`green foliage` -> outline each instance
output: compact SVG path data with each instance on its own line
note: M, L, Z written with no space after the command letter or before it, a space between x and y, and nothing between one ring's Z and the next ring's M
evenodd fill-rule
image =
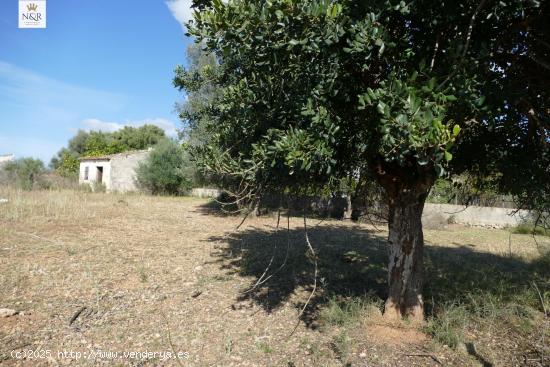
M418 73L414 72L412 76L403 82L394 75L390 75L387 81L380 82L380 87L376 89L367 88L367 93L359 96L359 110L365 109L369 106L375 106L381 120L380 134L381 138L379 152L387 161L405 161L412 150L416 153L417 164L426 165L435 159L439 173L443 173L442 165L451 160L453 155L448 151L461 130L452 120L446 120L446 111L448 103L456 101L456 97L435 90L435 78L430 79L424 85L417 83Z
M183 194L192 187L192 183L191 164L187 152L177 142L170 140L164 140L159 143L151 152L145 161L140 164L136 171L136 180L140 187L153 194Z
M338 334L333 337L331 344L331 346L334 351L340 360L344 360L348 357L350 350L350 345L352 341L345 330L341 330Z
M78 158L67 150L62 150L61 152L59 164L57 168L57 172L64 177L76 177L78 173L80 164Z
M162 129L154 125L144 125L138 128L126 126L122 129L112 133L112 140L111 145L122 147L121 149L128 150L141 150L156 145L161 140L165 138L165 134Z
M464 332L471 321L472 316L463 305L457 305L453 304L445 307L443 311L436 317L430 318L424 330L434 338L437 342L455 349L461 341L462 343L464 339Z
M461 205L491 206L500 207L513 207L514 203L513 198L509 196L499 194L498 190L494 185L493 179L485 178L481 180L477 179L473 180L471 176L459 176L452 180L441 178L437 180L432 188L428 201L436 203L447 203Z
M548 70L536 66L536 60L548 58L548 52L536 38L547 34L543 15L547 5L524 1L484 2L472 1L452 2L422 1L409 4L395 1L296 1L276 0L270 2L238 1L195 1L198 11L188 29L207 56L215 55L217 61L176 70L175 85L193 95L215 90L200 107L187 109L182 115L192 130L200 125L209 143L191 147L198 164L207 171L243 182L253 197L261 191L281 191L288 188L321 187L366 169L378 176L392 174L400 182L469 171L494 178L494 187L503 192L518 195L526 205L540 207L548 203L550 154L548 149L547 100ZM523 172L538 184L518 183L517 172ZM538 30L526 32L526 23Z
M99 156L119 153L125 150L125 147L117 141L113 139L113 135L109 133L105 133L100 131L91 131L85 144L86 149L83 155L86 156Z
M8 163L3 167L9 176L8 180L19 186L25 190L32 190L34 186L38 183L40 176L45 172L45 168L44 164L41 160L32 158L21 158Z
M325 308L322 309L320 313L320 321L324 324L334 326L343 326L356 323L361 318L369 315L374 312L380 312L383 304L382 300L374 295L370 295L367 297L357 297L350 299L339 300L335 297L330 298Z
M194 161L193 152L204 149L211 144L212 132L208 127L216 122L211 113L216 107L216 101L219 97L220 88L214 84L220 72L216 58L214 54L203 50L200 44L192 44L187 48L188 68L176 67L174 85L181 90L184 84L186 88L185 101L176 105L182 124L178 137L184 142L192 160ZM195 170L194 175L196 181L208 186L213 185L227 188L231 186L231 180L202 170Z
M215 100L219 97L219 89L215 84L216 78L220 73L214 53L203 51L199 44L192 44L187 48L188 65L188 69L185 69L180 66L176 67L175 74L174 85L181 89L184 84L186 87L186 100L182 103L176 106L183 124L182 129L179 131L180 139L185 140L189 147L202 146L209 143L210 136L207 126L213 122L209 113L214 107Z
M521 224L512 228L511 227L511 232L515 234L526 234L531 235L546 236L550 236L550 230L542 226L535 226L532 224Z

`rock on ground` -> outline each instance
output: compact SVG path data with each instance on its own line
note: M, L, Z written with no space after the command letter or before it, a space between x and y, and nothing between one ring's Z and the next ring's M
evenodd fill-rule
M4 317L8 317L13 316L17 314L17 311L12 309L4 308L0 308L0 318Z

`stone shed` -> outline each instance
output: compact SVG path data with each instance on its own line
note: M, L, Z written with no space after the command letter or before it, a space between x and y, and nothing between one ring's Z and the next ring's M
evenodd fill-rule
M80 157L79 183L92 185L95 183L100 183L104 184L107 192L115 191L119 192L138 191L135 180L135 171L139 163L146 159L151 149L146 150L132 151L109 155L93 157Z

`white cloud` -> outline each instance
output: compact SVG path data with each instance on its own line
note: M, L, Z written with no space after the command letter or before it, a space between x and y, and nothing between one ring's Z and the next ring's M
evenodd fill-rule
M170 0L165 2L167 6L175 18L181 25L185 33L186 29L185 23L192 19L193 10L191 9L192 1L190 0Z
M124 95L85 87L67 83L53 79L30 70L0 60L0 101L23 108L36 111L38 108L42 110L41 114L53 111L68 111L89 108L108 107L113 110L127 99Z
M86 131L93 130L98 131L113 132L121 129L126 126L134 127L138 127L147 124L155 125L163 129L168 136L172 137L176 137L177 135L176 125L172 121L162 118L155 118L139 120L135 121L117 122L109 122L98 119L93 118L89 118L82 121L82 125L84 125Z
M119 116L128 104L129 97L125 95L72 83L65 82L14 64L6 62L0 59L0 154L15 153L17 157L28 156L35 156L47 162L70 138L70 128L87 116L98 114L105 114L111 116Z
M86 119L82 121L82 123L85 127L86 130L102 131L109 132L113 132L123 128L124 125L119 123L102 121L98 119Z

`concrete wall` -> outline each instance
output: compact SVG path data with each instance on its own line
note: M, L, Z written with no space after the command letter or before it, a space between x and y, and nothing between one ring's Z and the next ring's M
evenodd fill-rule
M93 183L97 182L98 174L98 167L103 167L102 182L106 186L107 190L110 189L111 175L111 164L109 159L100 159L81 161L80 165L79 174L79 184L88 184L92 185ZM88 179L85 178L85 171L88 167Z
M438 221L447 223L451 222L459 224L474 226L484 226L488 227L499 228L521 224L524 220L529 218L530 212L525 210L521 210L514 214L515 210L506 208L470 206L466 207L461 205L441 204L436 204L426 203L423 214L423 223Z
M220 196L221 192L222 191L217 189L201 188L194 188L193 190L192 188L190 195L193 196L201 198L216 198Z
M463 206L459 205L426 203L422 218L423 224L426 229L438 229L443 227L450 223L454 223L472 226L480 226L497 228L501 228L509 226L516 226L520 224L525 220L530 218L530 212L525 210L515 211L515 209L502 208L496 207ZM189 195L204 198L220 196L221 190L216 189L196 188L191 191Z
M142 162L147 157L150 151L140 151L134 152L122 153L111 156L111 182L108 188L109 191L116 191L120 192L137 191L139 190L135 181L135 171L141 161Z

